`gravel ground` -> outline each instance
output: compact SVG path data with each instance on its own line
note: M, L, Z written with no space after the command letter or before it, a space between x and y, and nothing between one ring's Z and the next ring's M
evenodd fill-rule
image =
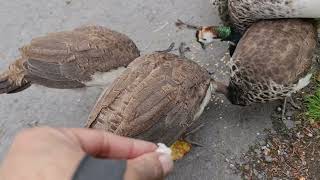
M8 1L0 0L0 30L0 68L4 69L19 56L18 48L27 43L34 37L50 32L70 29L81 25L92 24L104 25L128 35L136 42L143 54L161 49L166 49L171 42L179 43L184 40L193 52L187 53L189 57L207 68L216 72L216 76L220 79L226 79L227 75L224 62L222 58L227 50L226 43L218 42L204 53L195 41L193 32L188 30L177 30L174 24L177 18L196 24L220 24L217 10L211 4L209 0L200 0L196 2L192 0L154 0L150 1L138 0L123 1L115 0L87 0L53 0L49 1L43 0L14 0ZM182 160L176 163L175 172L167 179L178 180L187 180L237 179L241 177L232 174L232 162L248 150L248 146L259 136L262 136L263 129L271 127L270 115L276 105L270 104L244 108L232 106L219 96L213 98L213 101L201 117L201 122L207 125L194 136L195 140L206 146L193 148L191 153ZM61 90L49 89L38 86L33 86L23 92L11 95L1 95L0 106L0 160L2 159L15 134L21 129L37 122L41 125L48 125L56 127L82 127L93 105L102 89L96 88L90 88L79 90Z

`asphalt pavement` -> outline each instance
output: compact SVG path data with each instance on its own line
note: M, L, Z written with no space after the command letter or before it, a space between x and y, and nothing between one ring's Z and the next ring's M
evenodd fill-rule
M227 44L223 42L218 42L204 52L194 39L194 32L190 30L178 30L173 23L179 19L198 25L219 25L220 21L217 10L208 0L154 0L150 1L140 0L67 0L23 0L0 0L0 69L4 69L19 56L18 48L27 43L34 37L43 35L49 32L67 30L84 25L94 24L103 25L128 35L134 40L143 54L158 50L166 49L171 42L186 42L191 49L187 56L215 73L218 79L227 80L228 74L226 67L226 61L223 57L227 51ZM232 162L240 157L264 130L271 127L270 113L275 109L275 104L269 104L242 108L230 105L222 96L215 96L201 117L200 122L205 124L205 127L195 134L193 139L205 146L203 147L196 147L182 160L176 163L175 170L168 180L210 180L239 179L240 177L232 173ZM46 125L57 127L82 127L90 111L102 90L101 88L89 88L78 90L64 90L50 89L39 86L34 86L18 94L1 95L0 106L0 160L3 158L15 134L20 130L33 124Z

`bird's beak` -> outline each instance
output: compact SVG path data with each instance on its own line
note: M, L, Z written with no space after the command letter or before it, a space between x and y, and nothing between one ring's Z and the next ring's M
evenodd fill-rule
M200 43L203 50L206 50L206 45L204 43Z

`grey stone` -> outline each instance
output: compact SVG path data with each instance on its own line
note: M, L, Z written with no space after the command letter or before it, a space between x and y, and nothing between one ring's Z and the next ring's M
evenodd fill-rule
M282 112L282 107L278 106L277 108L277 112Z
M295 122L291 120L287 119L288 120L283 120L283 121L285 125L288 129L291 129L295 127Z

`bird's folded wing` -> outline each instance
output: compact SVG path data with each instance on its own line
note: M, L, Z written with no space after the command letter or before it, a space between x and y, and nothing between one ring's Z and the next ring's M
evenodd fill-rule
M48 62L46 62L38 60L28 59L25 64L25 68L27 69L27 79L35 83L49 87L58 88L72 88L83 87L84 85L78 79L80 78L71 78L66 76L61 70L63 68L64 64L60 64Z

